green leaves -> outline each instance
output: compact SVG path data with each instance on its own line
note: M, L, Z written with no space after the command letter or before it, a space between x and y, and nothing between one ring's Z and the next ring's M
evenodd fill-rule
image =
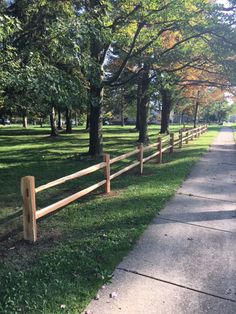
M34 1L30 4L24 1L17 1L10 9L5 8L6 15L1 16L0 23L0 38L6 42L4 49L0 50L1 61L6 62L6 69L4 73L2 72L3 79L1 88L5 98L5 106L18 113L24 108L29 112L49 112L51 106L55 105L64 107L69 106L79 106L86 103L87 84L81 71L82 63L80 44L81 39L80 32L80 22L76 15L71 1L56 1L56 6L54 1ZM18 15L18 20L12 16Z

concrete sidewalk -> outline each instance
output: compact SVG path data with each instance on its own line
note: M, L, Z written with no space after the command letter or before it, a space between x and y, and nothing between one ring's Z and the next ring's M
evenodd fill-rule
M112 282L99 292L100 300L92 301L87 309L88 313L99 314L168 314L177 314L181 313L192 314L210 313L219 314L236 314L236 308L236 156L236 150L231 129L224 126L210 150L194 168L191 174L177 193L150 225L133 250L116 269ZM109 296L113 292L117 293L117 297L113 298Z

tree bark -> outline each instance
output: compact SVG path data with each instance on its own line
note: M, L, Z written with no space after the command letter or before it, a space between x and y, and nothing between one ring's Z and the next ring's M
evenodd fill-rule
M124 115L124 107L125 106L121 105L121 113L120 111L121 117L121 125L122 127L125 126Z
M58 111L58 122L57 126L58 130L62 130L62 125L61 114L61 110L59 107L57 111Z
M75 126L78 127L79 121L78 115L79 117L79 115L80 114L75 111L74 117L75 121Z
M162 103L162 108L161 123L161 127L160 134L165 134L165 133L169 134L169 123L171 107L171 95L170 91L163 88L161 88L160 93L161 93Z
M150 82L149 75L150 65L146 64L145 63L143 69L142 73L141 88L140 108L140 117L139 122L140 120L139 138L138 141L145 144L149 143L148 130L148 118L149 100L149 96L148 91Z
M50 133L51 137L55 137L59 135L58 132L56 125L55 110L54 106L53 108L52 106L50 115L50 119L51 135Z
M28 121L27 116L28 115L24 114L23 115L22 123L24 128L28 128Z
M195 105L194 119L193 123L194 121L193 125L194 123L194 128L198 127L197 126L197 119L198 115L199 103L200 91L197 92L197 93Z
M86 120L86 131L89 131L90 127L90 112L88 109Z
M139 131L140 129L140 110L141 94L141 83L142 75L140 74L138 79L137 90L136 107L136 124L135 129Z
M90 127L89 132L90 136L89 143L89 149L88 154L95 157L102 155L103 151L102 125L102 117L101 112L103 97L103 89L91 84L90 89Z
M89 149L88 154L95 157L102 155L103 151L102 126L102 115L103 93L103 71L102 64L103 62L101 56L104 47L102 46L99 38L95 34L91 34L90 43L90 50L91 58L95 61L97 65L93 70L91 75L89 79L90 83L89 99L90 113L89 141ZM90 6L93 10L96 6L101 3L97 0L91 0Z
M70 133L68 134L72 133L72 110L67 107L66 108L66 133Z

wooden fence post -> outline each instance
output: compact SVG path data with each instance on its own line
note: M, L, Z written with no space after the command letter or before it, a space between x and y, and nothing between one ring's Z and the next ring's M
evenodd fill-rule
M158 150L159 148L158 162L159 163L161 164L162 162L162 138L160 137L158 137Z
M36 219L36 208L35 187L35 178L32 176L26 176L21 179L21 191L23 199L23 223L24 239L28 241L35 242L36 242L37 238Z
M173 153L174 151L174 133L170 133L170 147L171 145L170 149L170 153Z
M189 137L189 132L187 130L186 135L186 144L188 144L189 140L188 135Z
M190 133L191 131L191 139L192 141L194 137L193 133L194 135L194 129L191 129Z
M140 174L143 174L143 158L144 150L142 142L139 146L139 155L140 169Z
M179 148L182 148L182 141L183 135L182 131L179 131Z
M103 160L106 164L105 169L105 177L106 181L105 186L105 193L109 194L111 190L110 183L110 155L108 154L104 154L103 156Z

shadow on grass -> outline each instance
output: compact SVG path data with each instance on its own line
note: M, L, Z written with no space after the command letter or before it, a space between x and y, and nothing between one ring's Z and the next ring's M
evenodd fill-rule
M15 211L15 207L21 206L20 183L21 176L32 175L36 177L36 187L51 181L70 174L90 166L94 164L94 161L78 161L65 159L65 160L60 159L42 160L40 154L41 149L36 149L25 154L25 158L28 161L20 166L18 164L11 166L8 170L4 169L0 169L0 176L5 183L2 187L4 190L4 194L2 194L1 203L9 206L13 206L12 211ZM88 176L69 182L64 185L49 190L42 194L40 193L38 197L40 207L45 205L50 198L52 203L68 195L68 191L75 192L88 186L94 183L94 182L103 180L103 171L99 171ZM166 152L164 162L168 162L176 158L180 161L183 158L189 157L194 158L201 156L201 150L188 148L187 151L176 151L174 155L170 156ZM122 168L128 161L128 160L112 166L112 173ZM24 160L19 152L15 158ZM127 188L127 184L123 183Z

